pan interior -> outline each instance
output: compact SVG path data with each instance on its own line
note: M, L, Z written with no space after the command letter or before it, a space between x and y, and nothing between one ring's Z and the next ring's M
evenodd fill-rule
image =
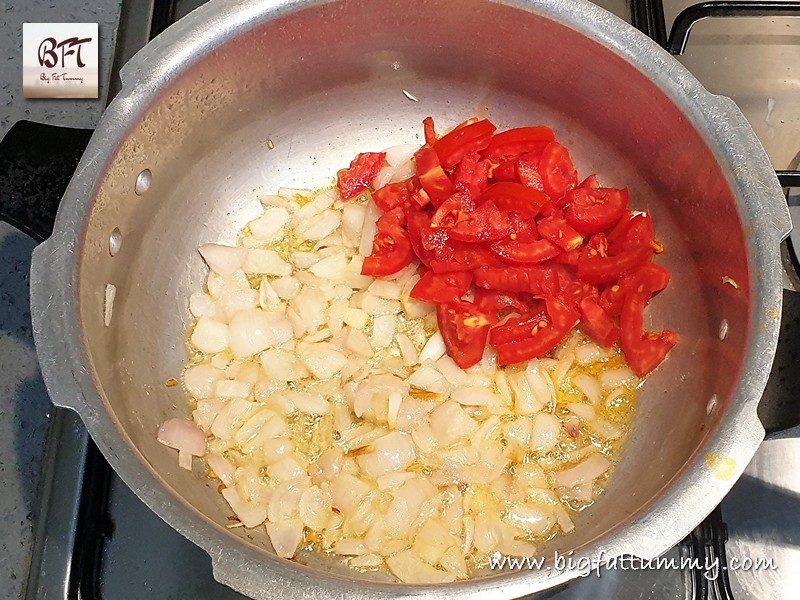
M176 454L156 442L156 429L166 418L189 414L182 388L165 388L167 379L181 376L189 316L186 298L201 285L206 270L195 248L208 241L234 242L241 227L260 212L258 198L282 186L312 188L331 184L334 173L360 151L422 141L421 119L432 114L441 131L475 115L489 117L500 128L546 123L569 148L581 174L598 173L605 186L630 188L633 207L652 210L659 238L668 249L659 262L673 271L673 283L654 303L646 320L653 330L668 324L683 337L667 362L646 382L627 449L605 494L578 517L576 533L556 539L558 550L573 550L620 529L665 489L716 425L719 413L706 416L707 401L716 393L723 412L742 365L750 316L747 252L735 200L716 159L693 126L651 80L597 41L537 14L481 0L380 3L362 0L326 4L253 25L169 80L120 145L91 204L79 277L82 326L98 388L120 431L174 495L222 528L230 511L196 460L194 474L179 469ZM337 561L309 554L301 558L311 567L358 578L381 577L344 571ZM264 532L239 529L226 535L263 549L266 563L272 550ZM111 325L103 326L103 293L107 283L117 286ZM153 175L149 190L138 196L134 183L145 168ZM124 243L113 258L108 251L109 235L118 227ZM724 274L737 282L741 293L732 295L720 282ZM725 343L717 336L722 318L730 323Z

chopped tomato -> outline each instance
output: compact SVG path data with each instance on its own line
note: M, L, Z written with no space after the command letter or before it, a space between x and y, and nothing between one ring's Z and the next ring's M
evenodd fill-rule
M546 294L555 294L558 290L558 280L556 270L550 267L532 266L530 267L485 267L477 269L474 273L474 281L477 286L492 290L529 293L539 296Z
M626 294L630 291L645 291L655 294L666 288L670 280L670 271L650 261L632 273L621 278L618 283L608 286L601 292L599 303L610 316L619 316L622 310L622 305Z
M525 312L529 310L530 303L518 294L510 292L500 292L477 287L474 293L474 303L487 314L497 314L507 309L512 309L521 312Z
M545 327L549 325L547 314L544 308L544 303L540 301L534 310L518 317L510 317L504 323L494 326L489 332L489 343L495 347L507 343L524 340L530 337L537 328L541 327Z
M669 351L677 342L679 338L678 334L670 331L664 331L660 333L645 332L643 326L643 313L651 294L646 291L633 291L625 295L620 322L622 332L621 337L621 343L624 354L634 372L640 377L646 375L658 366L664 359Z
M364 259L362 274L378 277L394 274L410 264L414 256L408 235L395 218L389 215L385 215L377 221L378 230L373 243L372 254Z
M430 262L430 268L436 273L446 273L458 271L471 271L478 268L497 264L499 262L494 254L480 245L460 242L449 240L436 259Z
M650 213L628 210L628 191L601 187L595 175L589 176L576 187L578 176L567 149L555 142L551 129L544 127L521 128L497 134L489 120L469 119L438 139L432 117L424 120L426 144L415 155L416 173L403 182L389 184L371 194L382 212L371 256L365 259L362 273L380 276L396 273L416 257L426 266L410 295L416 299L436 303L440 329L450 356L464 369L480 361L487 340L496 347L500 364L513 364L544 355L558 345L579 321L585 334L605 348L619 340L632 368L642 376L657 366L678 339L674 332L652 333L644 331L642 313L649 299L668 285L671 273L650 260L664 248L656 242ZM361 154L338 175L343 198L370 186L386 158L380 153ZM461 299L471 293L473 303Z
M646 247L652 248L655 241L655 237L653 223L649 212L645 211L633 211L628 213L628 217L623 216L616 227L611 230L607 236L612 245L610 246L612 253L618 253L625 250Z
M490 315L484 314L478 307L471 303L463 301L440 304L437 307L437 314L438 326L449 355L460 368L465 369L478 363L482 358L490 326L493 321Z
M438 303L454 302L459 300L469 289L473 275L468 271L456 272L444 274L439 274L429 271L424 274L411 291L411 297L423 301Z
M466 219L460 220L449 230L449 236L454 239L466 242L488 242L502 239L510 234L510 224L507 217L501 213L491 200L480 205L472 212L468 214Z
M593 234L606 230L619 222L626 210L628 202L628 193L627 189L620 190L608 188L593 189L586 187L579 187L566 193L565 200L568 204L565 212L567 222L576 230L585 235Z
M603 257L589 257L583 256L578 260L577 274L581 280L590 283L605 283L614 281L644 265L652 257L652 250L648 248L640 248L628 250L616 255Z
M415 155L417 172L422 189L426 192L435 206L438 206L453 194L455 190L452 183L444 171L439 161L437 154L431 147L426 145L419 149Z
M427 145L432 147L436 142L438 138L436 134L435 129L434 121L432 117L428 116L423 120L424 132L425 141Z
M362 191L370 186L385 162L385 153L368 152L359 154L350 164L349 168L338 171L337 176L338 187L342 198L346 200L355 197Z
M503 212L515 212L525 218L535 217L549 200L544 193L532 188L527 187L521 184L512 182L500 182L491 185L486 190L475 202L480 205L491 200Z
M589 337L598 344L603 347L610 347L619 337L620 331L611 318L596 301L590 298L583 298L579 304L582 315L582 328Z
M511 159L497 164L490 172L491 178L495 181L501 182L502 181L518 182L517 165L516 159Z
M505 239L493 243L490 247L492 251L496 254L505 262L512 264L537 264L553 258L562 252L556 245L545 239L526 241L521 241L513 239Z
M542 146L539 151L529 152L519 157L516 163L518 180L521 184L544 192L542 177L539 171L539 161L546 146Z
M595 174L589 176L582 182L577 186L580 188L584 188L592 190L596 190L601 187Z
M411 202L411 193L406 182L400 182L396 183L390 183L372 193L372 198L375 203L383 212L387 212L399 207L405 207Z
M442 202L434 213L431 222L432 228L451 228L463 221L469 220L470 214L474 211L475 207L470 196L467 192L457 192Z
M557 142L551 142L544 150L539 160L538 171L541 176L544 191L552 199L557 202L562 199L565 193L575 187L577 183L577 173L567 149Z
M568 251L578 248L583 242L583 237L563 219L562 220L554 216L550 217L546 217L537 222L537 228L541 236L562 248L563 250Z
M433 146L443 167L447 169L454 167L468 154L481 151L488 145L496 128L489 120L484 119L455 129L438 140Z
M506 156L515 156L532 150L554 141L555 137L550 127L539 126L511 129L500 133L494 136L484 152L484 158L498 158Z
M545 300L546 310L548 318L545 327L540 324L531 331L531 335L526 339L496 346L499 365L514 364L540 357L555 348L578 322L579 318L578 313L555 298L548 296Z
M455 188L459 190L469 191L471 197L476 198L480 196L486 189L488 185L488 179L489 163L480 159L478 153L472 153L465 156L455 169L451 177Z

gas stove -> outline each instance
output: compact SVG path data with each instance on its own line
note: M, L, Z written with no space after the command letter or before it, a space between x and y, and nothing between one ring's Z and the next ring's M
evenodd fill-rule
M794 247L800 248L800 231L783 245L786 268L782 331L773 370L758 411L769 435L739 482L725 500L695 531L651 566L629 561L595 571L562 587L531 596L530 600L600 598L679 600L695 598L741 599L794 598L800 588L800 439L800 370L795 367L800 357L800 280ZM210 558L147 509L109 468L74 413L51 409L32 555L23 597L27 600L61 599L237 599L243 597L213 580ZM800 136L800 21L787 17L800 16L800 2L706 2L694 5L685 0L597 0L600 5L628 21L676 55L710 91L732 97L742 109L764 145L786 190L792 212L800 209ZM62 129L20 120L0 142L0 216L38 241L48 237L57 205L92 130ZM135 3L122 0L107 98L113 98L117 70L139 47L204 0L153 0ZM37 175L36 186L20 183L22 172ZM11 303L23 320L28 317L19 302ZM43 138L46 129L48 146L30 141ZM53 22L64 17L53 8ZM26 241L22 253L33 245Z

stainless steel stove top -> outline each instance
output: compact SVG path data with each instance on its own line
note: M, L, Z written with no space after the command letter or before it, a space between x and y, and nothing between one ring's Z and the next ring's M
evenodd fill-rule
M242 597L212 580L209 557L152 514L110 470L88 440L85 430L71 413L54 412L43 474L43 484L26 600L40 600L56 597L66 599L233 599ZM724 547L729 567L742 567L728 572L729 586L722 585L723 575L678 569L604 570L599 577L593 574L566 587L534 596L538 599L620 598L662 600L698 598L776 599L797 597L800 585L800 485L800 432L797 428L765 441L743 477L720 507L729 538ZM800 18L762 17L712 18L694 24L682 62L713 92L733 97L761 139L776 169L797 169L800 152ZM785 292L782 335L772 375L759 411L763 421L774 431L800 422L800 317L800 293ZM116 68L155 31L199 5L204 0L151 0L134 4L123 0L114 63ZM710 522L672 550L664 557L679 563L682 558L718 559L726 528L719 522ZM600 5L644 29L649 22L651 35L665 37L666 27L659 27L660 0L597 0ZM693 3L689 0L665 0L663 8L667 25ZM775 568L746 568L741 562L772 559ZM0 295L10 293L3 286L11 279L0 277ZM17 301L18 321L28 319ZM54 9L52 21L69 18ZM4 380L12 375L0 371L0 391ZM800 205L800 196L789 201Z

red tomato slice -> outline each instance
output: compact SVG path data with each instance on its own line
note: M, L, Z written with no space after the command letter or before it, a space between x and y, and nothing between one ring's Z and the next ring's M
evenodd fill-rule
M664 359L669 351L679 340L678 334L670 331L664 331L660 333L645 332L643 328L643 311L650 297L650 293L646 291L633 291L626 294L620 319L621 331L621 343L624 354L634 372L641 378L656 368Z
M566 251L570 251L579 247L583 242L583 237L564 220L553 216L543 218L537 222L537 228L541 236L555 244Z
M582 315L582 328L589 337L598 344L603 347L611 347L619 337L620 331L611 318L596 301L590 298L583 298L579 304Z
M491 201L503 212L515 212L525 218L531 218L537 215L541 209L549 200L544 193L532 188L527 187L521 184L512 182L501 182L490 185L486 190L475 202L479 205Z
M587 257L583 256L578 260L577 274L582 281L593 284L612 282L644 265L652 256L652 250L648 248L629 249L617 255L602 257Z
M655 249L655 238L653 222L649 212L645 211L634 211L630 213L630 219L623 218L615 228L609 233L608 238L611 243L610 250L613 254L628 250L640 248L648 248Z
M359 154L350 164L349 168L339 170L337 174L337 181L339 190L343 199L347 200L359 195L360 192L370 186L385 162L385 153L368 152Z
M455 129L438 140L433 146L443 167L447 169L452 168L461 161L463 157L470 153L482 151L489 143L496 128L489 120L485 119Z
M428 116L423 120L425 144L432 147L436 142L438 138L436 134L435 129L434 121L432 117Z
M476 198L480 196L488 186L488 176L489 162L480 160L478 153L471 153L466 155L456 167L451 177L454 187L458 190L468 191L471 197Z
M467 192L456 192L439 205L432 217L430 225L434 228L444 228L449 229L464 221L470 220L470 215L475 209L474 203Z
M471 243L486 242L498 240L508 236L510 232L510 224L508 218L502 214L491 200L483 203L472 212L468 214L468 218L459 221L447 232L452 239Z
M539 171L539 161L546 146L542 146L539 151L529 152L519 157L517 161L517 176L520 183L528 187L536 189L544 192L544 188L541 175Z
M495 265L499 263L495 255L487 249L479 245L458 242L450 239L436 260L431 261L430 267L436 274L463 271L472 271L481 267Z
M497 345L498 362L502 365L514 364L540 357L555 348L566 336L579 320L579 314L555 298L548 296L545 300L548 322L545 327L540 324L532 330L528 339Z
M492 320L491 316L484 313L472 303L461 301L437 305L437 312L438 326L449 355L460 368L465 369L478 363L482 358Z
M494 136L484 152L484 158L500 158L506 156L515 156L538 148L546 144L554 141L555 137L550 127L539 126L510 129Z
M372 193L372 198L376 205L384 212L388 212L399 207L405 207L411 202L411 193L406 182L397 182L388 184Z
M551 142L544 150L539 160L538 171L541 176L544 191L554 201L559 202L566 192L576 187L577 183L577 172L566 148L556 142Z
M582 182L577 186L580 188L584 188L593 190L597 190L601 187L595 174L589 176Z
M423 146L415 155L416 167L421 187L427 194L435 206L438 206L453 194L455 190L452 183L444 171L440 163L436 153L430 146Z
M505 263L522 265L529 264L537 264L553 258L562 252L556 245L545 239L526 241L521 241L514 239L505 239L495 242L490 245L491 250L501 258Z
M521 316L508 318L503 324L499 324L491 328L489 332L489 344L495 347L508 343L525 340L533 335L534 330L540 327L545 327L549 325L549 321L543 302L539 302L536 309Z
M436 274L430 270L424 274L411 291L410 296L418 300L436 303L456 302L466 293L470 286L473 275L468 271L456 272L444 274Z
M667 269L650 261L632 273L623 277L619 282L608 286L601 292L599 303L610 316L620 316L625 295L630 291L645 291L655 294L666 288L670 280L670 273Z
M521 313L529 311L531 303L519 295L511 292L500 292L477 287L474 292L474 303L487 314L497 314L511 308Z
M619 222L626 210L628 202L628 189L619 190L608 188L593 189L586 187L579 187L566 193L565 199L568 204L566 211L566 220L574 229L585 235L597 233L607 229Z
M392 215L385 215L377 221L378 231L373 243L372 254L364 259L362 274L378 277L394 274L410 264L414 256L408 235Z
M550 267L533 266L529 267L483 267L474 271L474 281L477 286L492 290L530 293L537 296L557 293L559 284L556 270Z
M513 182L518 182L517 165L516 159L510 159L494 166L490 171L490 177L493 181L500 182L506 181Z

